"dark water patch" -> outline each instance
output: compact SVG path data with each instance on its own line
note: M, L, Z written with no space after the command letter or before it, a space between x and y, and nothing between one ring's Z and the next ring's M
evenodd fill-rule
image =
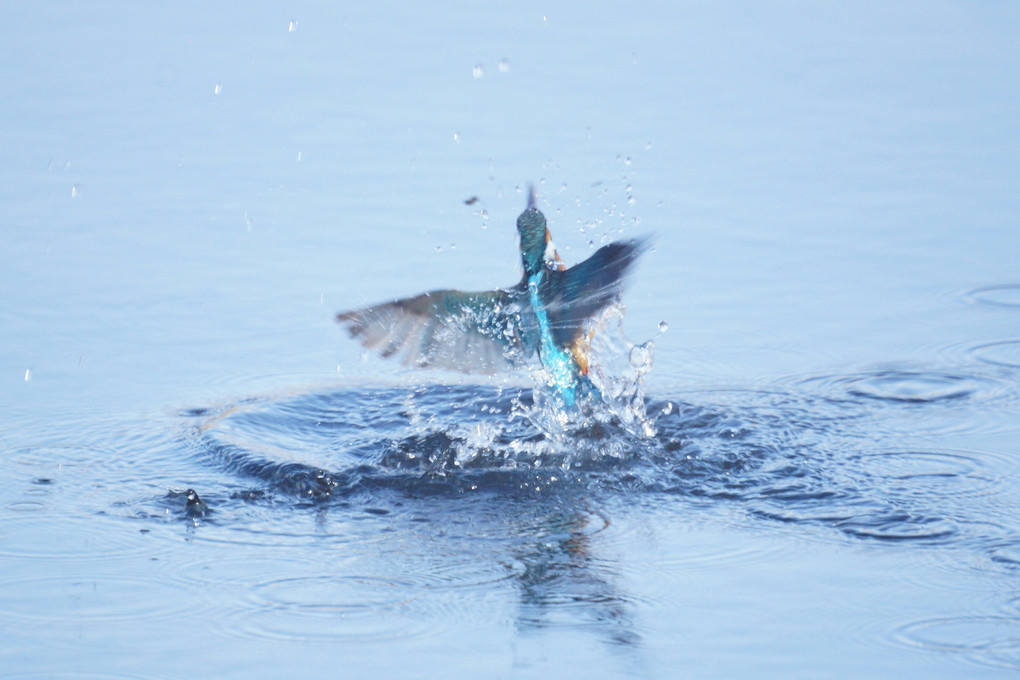
M1020 284L1001 284L981 287L969 291L964 295L964 299L971 304L1005 308L1020 309Z
M943 507L946 498L988 497L1000 487L975 452L875 449L874 434L860 428L872 411L861 406L871 401L917 404L918 373L872 374L914 395L909 398L855 398L851 386L866 382L862 376L825 382L843 386L843 398L801 395L782 391L716 391L685 395L685 400L645 400L653 435L637 434L608 417L551 432L539 428L528 414L535 407L530 390L467 385L325 391L249 401L196 420L188 439L202 458L244 480L258 480L265 493L255 503L349 506L365 518L408 522L423 500L483 496L511 505L553 498L570 503L656 493L691 505L736 502L753 516L771 521L827 526L852 537L893 541L951 542L969 518L957 508ZM965 398L929 392L927 399L937 403ZM235 533L210 540L247 540ZM956 384L948 378L938 384Z

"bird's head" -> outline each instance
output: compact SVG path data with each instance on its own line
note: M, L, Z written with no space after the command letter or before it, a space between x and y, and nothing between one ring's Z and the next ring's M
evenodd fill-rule
M541 270L544 264L547 245L551 239L544 214L535 207L535 197L533 189L529 195L528 208L517 218L517 227L520 239L520 248L523 265L526 275L530 276Z

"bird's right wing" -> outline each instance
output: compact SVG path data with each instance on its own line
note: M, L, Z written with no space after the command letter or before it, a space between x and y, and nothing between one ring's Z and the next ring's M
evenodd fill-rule
M338 314L337 321L366 348L379 352L384 357L397 356L405 365L492 374L514 367L524 362L533 351L535 345L525 336L532 324L522 322L531 312L519 289L472 292L442 290Z

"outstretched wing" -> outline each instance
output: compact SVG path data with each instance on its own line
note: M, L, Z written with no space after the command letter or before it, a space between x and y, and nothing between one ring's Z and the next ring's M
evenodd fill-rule
M622 290L625 277L639 256L648 248L649 239L644 238L623 242L615 242L601 248L586 260L564 271L550 270L545 273L542 297L547 310L554 339L561 347L572 343L581 331L586 320L594 316L618 298Z
M534 350L534 345L525 335L522 317L530 314L530 308L518 289L477 292L442 290L429 292L413 297L338 314L337 319L364 347L379 352L383 357L398 356L405 365L491 374L516 366L524 361Z

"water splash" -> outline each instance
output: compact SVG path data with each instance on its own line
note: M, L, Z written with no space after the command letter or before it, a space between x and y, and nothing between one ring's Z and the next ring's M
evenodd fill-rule
M653 437L655 433L653 422L645 410L644 379L653 366L654 340L637 344L628 339L623 332L622 323L624 312L622 305L616 304L609 307L589 323L586 331L591 341L587 349L588 377L595 389L579 393L577 403L566 409L556 392L556 382L542 366L536 366L531 373L535 388L528 403L516 401L512 417L522 418L539 430L555 450L563 452L561 465L565 468L604 457L619 458L625 453L617 435L624 434L629 438L643 439Z

